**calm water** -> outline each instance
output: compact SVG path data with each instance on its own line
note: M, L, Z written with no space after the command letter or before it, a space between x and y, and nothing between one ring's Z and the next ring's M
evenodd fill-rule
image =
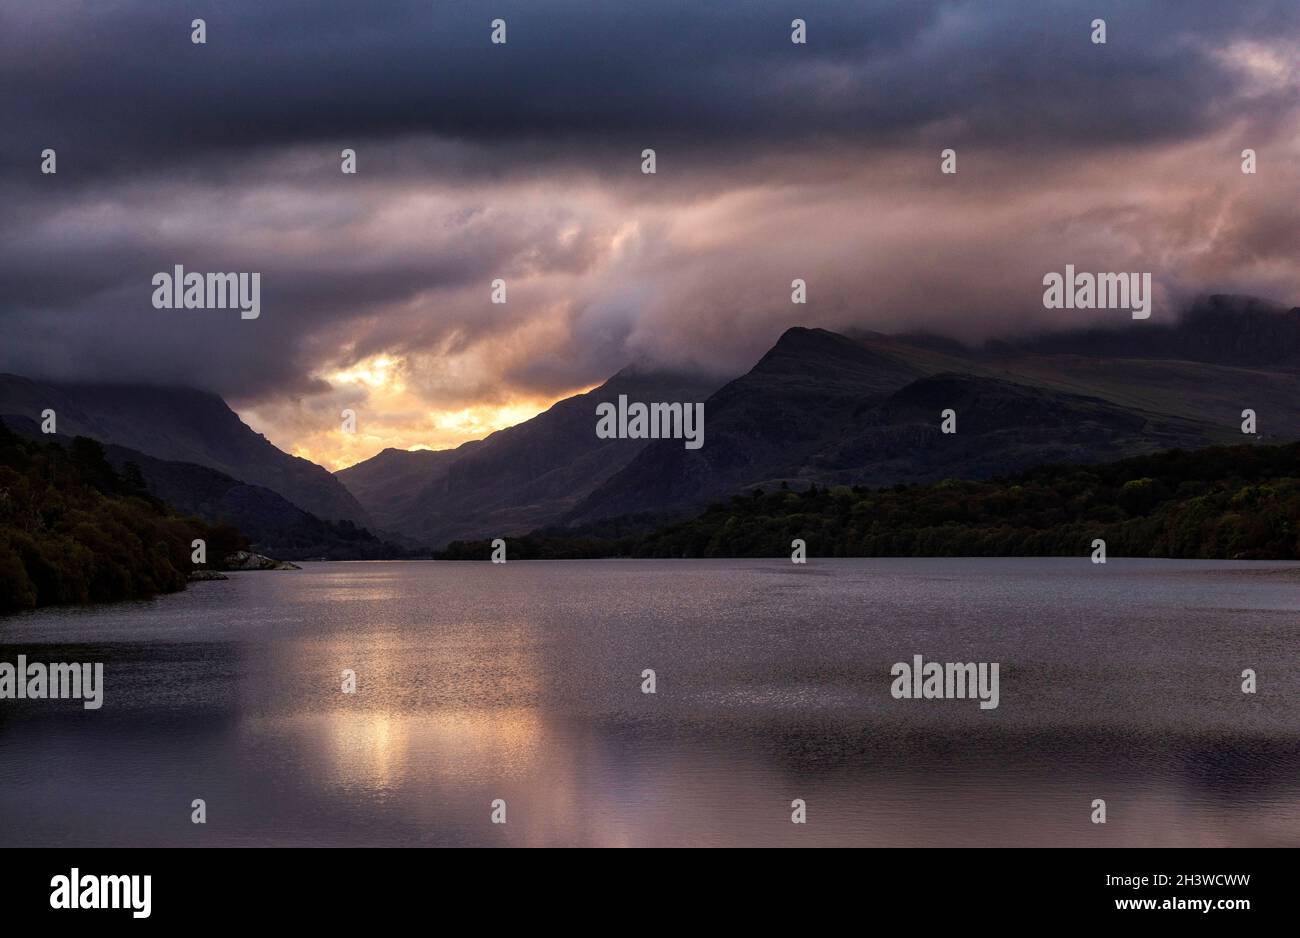
M0 661L104 661L104 708L85 712L78 702L0 701L0 845L1300 845L1300 566L1215 561L931 560L665 561L311 564L300 572L243 573L148 603L34 613L0 620ZM919 653L928 660L1000 662L1000 707L985 712L976 701L893 700L889 666ZM1242 695L1240 673L1247 666L1259 671L1259 694ZM1092 799L1107 800L1108 824L1089 823ZM194 798L207 801L208 824L189 823ZM789 823L794 798L807 801L808 824ZM657 671L658 694L639 692L644 668ZM507 825L489 823L495 798L507 800ZM359 675L356 695L339 692L345 667Z

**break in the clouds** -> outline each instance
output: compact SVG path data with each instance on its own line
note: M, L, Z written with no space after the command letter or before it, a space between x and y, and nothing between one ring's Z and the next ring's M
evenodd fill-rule
M1300 9L1293 2L983 2L331 3L0 3L0 369L49 378L191 383L221 392L278 444L335 467L391 446L449 446L519 420L637 360L741 371L789 324L935 330L969 338L1079 324L1041 306L1041 275L1073 262L1079 269L1152 271L1159 319L1195 292L1253 292L1289 304L1300 298L1300 215L1293 210L1300 192ZM227 311L153 309L150 277L178 263L193 271L260 271L262 315L248 322ZM39 152L57 149L58 174L39 174ZM958 174L940 175L939 152L957 149ZM358 434L339 433L341 409L358 411ZM808 281L808 304L790 304L790 280ZM357 150L358 174L341 174L339 151ZM490 44L490 20L507 20L507 44ZM190 43L191 18L207 20L207 44ZM1257 150L1258 174L1240 173L1240 151ZM807 45L789 42L793 17L807 21ZM657 150L658 173L639 172L643 148ZM490 303L492 279L507 281L508 303ZM1106 18L1107 44L1090 42L1091 21Z

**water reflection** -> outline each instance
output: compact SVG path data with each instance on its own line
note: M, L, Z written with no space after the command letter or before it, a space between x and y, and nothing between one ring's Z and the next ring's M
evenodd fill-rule
M249 574L153 604L39 614L6 620L0 661L35 652L47 660L105 660L108 685L103 711L12 702L0 705L0 844L797 845L1300 845L1300 722L1291 616L1279 612L1294 592L1291 574L1234 576L1234 565L1117 567L1104 585L1067 562L827 562L810 578L773 564L573 564L508 567L419 564L314 565L293 576ZM957 700L928 706L888 697L888 663L912 654L1003 661L1003 705L991 713ZM1232 679L1244 659L1270 676L1254 699L1243 700ZM640 671L650 665L658 671L659 694L640 694ZM188 823L192 798L208 800L209 825ZM1106 798L1109 823L1090 824L1090 803ZM508 824L489 823L495 798L508 801ZM789 823L794 798L807 802L808 824ZM357 671L357 694L340 692L343 668Z

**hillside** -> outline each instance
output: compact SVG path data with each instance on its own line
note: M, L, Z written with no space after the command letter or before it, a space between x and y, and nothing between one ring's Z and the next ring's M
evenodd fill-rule
M947 480L927 485L900 485L884 488L850 487L756 490L713 505L693 520L664 526L650 533L611 537L598 530L547 529L507 542L510 559L601 557L790 557L794 538L805 540L808 557L887 556L1076 556L1087 562L1095 538L1105 540L1109 557L1300 560L1300 445L1243 445L1188 451L1175 450L1098 465L1054 465L983 481ZM446 559L487 559L490 549L486 541L454 543L441 555Z
M616 401L620 393L641 401L703 401L721 381L697 375L643 370L629 366L595 390L560 401L536 417L450 451L432 453L388 451L337 474L380 520L380 530L392 530L430 545L440 545L459 537L519 534L558 520L583 497L643 450L647 441L628 439L601 440L595 436L596 406L603 401Z
M0 422L0 613L56 604L147 598L156 594L183 590L191 570L191 541L196 538L205 539L210 557L216 559L247 546L243 538L227 525L211 525L194 518L180 516L142 491L137 480L118 474L108 462L99 443L79 436L67 446L23 440Z
M723 387L705 403L707 445L695 452L667 442L653 442L574 507L560 522L574 527L641 513L689 517L711 502L756 486L776 483L878 485L957 478L979 479L1050 462L1100 462L1172 448L1194 448L1239 441L1242 410L1256 411L1261 441L1277 443L1300 439L1300 376L1289 336L1300 333L1300 313L1243 298L1218 297L1195 307L1176 325L1089 331L976 349L930 337L838 334L818 329L791 328L750 372ZM940 433L941 413L949 408L957 412L957 433Z
M265 487L246 484L219 471L190 463L160 460L119 445L102 446L107 461L122 477L136 477L143 486L142 491L183 515L191 515L212 523L230 525L246 537L252 550L284 560L321 559L339 560L400 558L409 555L405 547L384 541L349 521L328 522L314 517ZM40 443L53 442L68 448L73 439L62 435L44 435L33 421L9 416L0 421L22 437Z
M39 422L44 409L55 410L58 434L87 436L106 444L116 444L162 460L195 464L216 470L242 482L271 489L304 511L326 520L347 520L366 527L371 521L355 498L325 469L305 459L288 455L244 424L219 395L190 388L71 384L34 381L13 375L0 375L0 416L12 415Z
M448 469L455 460L480 445L482 441L475 441L450 450L402 450L388 448L371 458L339 471L335 475L363 507L379 529L391 531L416 530L419 526L412 514L416 502L424 490L446 476Z

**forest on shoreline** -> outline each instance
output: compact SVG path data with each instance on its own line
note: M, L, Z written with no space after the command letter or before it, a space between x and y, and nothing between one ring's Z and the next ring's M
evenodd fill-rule
M617 519L580 529L551 528L506 540L508 559L683 558L790 557L795 539L804 541L808 557L1087 556L1101 539L1109 556L1277 560L1300 560L1300 444L1214 446L1196 451L1172 450L1100 465L1053 465L999 478L884 487L780 485L733 496L691 519L659 524L647 517ZM192 570L191 542L203 538L214 570L229 553L248 549L248 540L233 527L183 516L152 496L132 464L115 471L98 442L79 436L66 445L21 438L0 423L0 614L48 605L144 598L183 589ZM455 541L434 559L483 561L492 556L491 540Z
M809 557L1044 556L1088 556L1096 539L1105 540L1108 555L1200 559L1300 560L1300 445L1243 444L1190 451L1171 450L1105 464L1044 466L1014 475L980 481L953 480L873 489L853 486L757 489L710 506L695 518L624 533L609 525L577 530L545 529L506 541L508 559L790 557L794 539L804 540ZM457 541L435 556L441 559L484 560L491 554L490 541Z
M231 552L248 548L247 540L233 527L181 516L149 494L138 469L128 464L120 474L110 464L100 443L78 436L67 445L23 439L0 423L0 614L49 605L147 598L157 594L184 590L190 572L202 566L219 568L219 560ZM204 539L208 557L218 561L207 565L192 564L192 540Z

